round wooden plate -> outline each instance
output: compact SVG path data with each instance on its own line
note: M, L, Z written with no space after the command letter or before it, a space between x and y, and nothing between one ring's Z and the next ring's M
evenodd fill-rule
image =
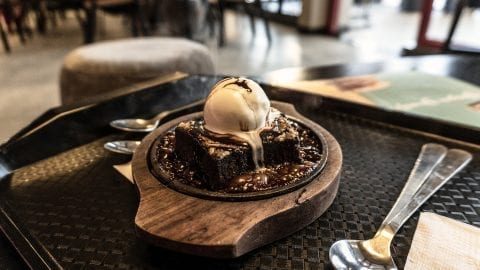
M284 237L306 226L323 214L333 201L338 190L339 180L342 163L342 154L339 144L331 134L320 126L299 114L291 104L272 101L272 106L284 113L300 120L314 131L323 135L328 151L328 156L326 164L320 174L307 184L293 191L277 196L259 200L245 201L224 201L204 199L178 192L162 184L151 172L148 165L149 161L149 150L156 138L182 121L182 117L166 123L147 136L135 152L132 162L132 172L140 197L140 202L135 219L136 229L139 237L155 245L175 251L202 256L220 258L231 258L240 256L254 249Z

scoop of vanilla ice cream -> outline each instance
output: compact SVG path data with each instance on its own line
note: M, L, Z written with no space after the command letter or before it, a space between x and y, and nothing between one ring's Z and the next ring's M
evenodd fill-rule
M216 84L207 98L204 107L204 114L205 128L210 131L217 133L223 134L253 131L265 127L270 110L270 101L261 87L254 81L244 78L227 78Z

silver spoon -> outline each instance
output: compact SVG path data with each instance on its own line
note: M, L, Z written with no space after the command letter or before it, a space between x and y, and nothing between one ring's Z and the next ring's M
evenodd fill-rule
M413 189L402 191L394 206L382 224L373 238L368 240L341 240L336 242L331 246L329 254L330 260L333 266L337 269L397 269L390 252L390 245L395 235L408 218L442 186L454 175L468 164L472 160L472 155L465 151L457 149L451 149L443 159L434 169L415 193L415 185L410 184L410 177L406 185ZM416 166L422 161L417 160Z
M384 222L389 222L397 212L401 210L411 199L416 192L420 187L426 180L435 168L444 158L447 153L448 149L444 146L439 144L431 143L427 143L422 146L420 153L410 174L400 194L392 208L387 216L385 217Z
M201 105L205 102L205 99L201 99L171 110L167 110L162 112L158 114L154 117L150 119L142 119L138 118L126 119L120 119L109 122L111 126L117 129L133 132L150 132L157 128L161 120L167 116L181 111L187 109L195 107Z
M108 142L104 144L104 148L108 150L113 152L122 154L133 155L133 154L138 146L139 146L141 142L139 141L124 140L120 141L114 141Z

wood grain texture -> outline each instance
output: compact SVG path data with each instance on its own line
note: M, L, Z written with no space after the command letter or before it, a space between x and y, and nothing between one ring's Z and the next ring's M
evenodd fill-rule
M159 135L177 124L180 118L167 123L146 137L135 153L132 163L133 175L140 197L140 202L135 221L137 233L143 239L155 245L175 251L202 256L221 258L231 258L240 256L254 249L284 237L306 226L323 214L333 201L338 190L339 180L342 163L342 154L339 144L330 133L315 123L298 114L290 103L272 102L272 106L289 115L296 117L323 134L327 142L328 152L327 164L319 176L306 185L292 192L262 200L235 202L208 200L190 196L173 190L165 186L153 176L148 167L148 154L150 146Z

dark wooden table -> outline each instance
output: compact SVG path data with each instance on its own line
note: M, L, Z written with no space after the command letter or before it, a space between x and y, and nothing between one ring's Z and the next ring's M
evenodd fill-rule
M303 80L311 80L347 76L369 74L392 71L405 71L410 70L415 71L419 71L436 75L449 76L463 80L480 86L480 56L441 55L431 55L429 56L411 56L383 62L361 63L342 64L329 66L324 66L300 68L287 68L265 74L261 78L267 81L272 81L279 80L283 82L287 82Z
M434 75L451 77L458 79L480 86L480 56L456 55L446 55L412 56L381 62L340 64L336 65L300 68L290 68L282 69L264 74L260 79L267 83L272 82L276 85L295 85L291 82L302 81L310 81L323 79L372 74L386 72L396 72L415 71ZM397 125L429 132L434 130L439 135L455 138L458 134L454 134L446 129L442 128L443 122L431 122L426 125L423 122L422 126L411 126L409 120L402 117L395 119L389 119L390 122ZM480 139L476 139L470 136L476 136L467 131L473 127L468 127L458 138L464 140L478 143ZM372 116L366 107L361 107L354 113L367 117Z

